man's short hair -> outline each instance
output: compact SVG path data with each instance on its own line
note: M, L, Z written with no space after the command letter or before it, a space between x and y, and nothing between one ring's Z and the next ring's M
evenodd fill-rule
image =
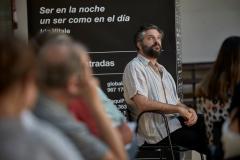
M53 40L60 39L68 41L72 41L71 37L66 34L58 32L48 31L44 32L40 32L33 37L30 42L36 54L38 54L42 47L49 41Z
M62 88L66 86L68 80L71 75L78 74L80 75L80 58L78 54L73 48L73 43L69 41L62 40L56 39L57 40L52 40L46 43L42 48L39 53L39 82L41 86L44 86L48 88ZM62 47L66 47L64 51L63 51L59 48L64 48ZM58 51L62 53L58 55L55 51Z
M137 49L138 50L137 42L141 41L143 40L145 31L152 29L154 29L158 31L162 36L163 39L164 35L164 32L157 26L153 24L147 24L149 25L144 25L140 26L136 33L135 32L134 38L134 42L135 46Z

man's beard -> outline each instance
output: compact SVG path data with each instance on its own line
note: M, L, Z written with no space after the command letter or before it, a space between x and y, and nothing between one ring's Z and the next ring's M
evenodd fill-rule
M158 44L159 43L154 43L153 45L149 47L143 44L142 45L143 53L148 56L152 58L158 58L161 52L161 48L160 46L160 50L158 51L153 48L157 45L161 46Z

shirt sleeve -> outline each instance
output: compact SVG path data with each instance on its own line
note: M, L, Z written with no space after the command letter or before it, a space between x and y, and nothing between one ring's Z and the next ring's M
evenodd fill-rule
M98 88L98 92L102 102L105 110L109 118L112 120L114 127L120 125L125 122L126 122L126 118L124 116L121 112L121 110L120 112L115 104L114 106L114 104L100 88Z
M127 100L131 100L136 94L139 94L148 97L148 92L146 80L144 72L145 71L141 68L143 67L136 64L138 63L129 63L125 69L123 77L124 91L125 92L124 95Z

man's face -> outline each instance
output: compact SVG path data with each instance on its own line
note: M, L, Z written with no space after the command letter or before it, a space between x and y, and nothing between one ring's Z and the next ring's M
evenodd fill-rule
M138 42L140 46L140 49L143 53L144 54L149 57L153 58L157 58L160 54L161 50L161 43L162 35L155 29L151 29L146 31L145 32L145 33L142 41Z

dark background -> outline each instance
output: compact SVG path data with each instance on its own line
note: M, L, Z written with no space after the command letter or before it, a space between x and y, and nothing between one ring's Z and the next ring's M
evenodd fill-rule
M28 0L28 16L29 38L33 37L37 33L39 32L41 28L66 28L71 30L70 35L76 39L84 43L89 49L92 61L114 61L114 67L93 67L94 72L101 82L101 86L110 99L122 99L122 92L108 92L106 85L109 81L121 82L123 69L129 61L136 56L135 47L133 41L133 36L140 25L149 23L157 25L165 32L165 37L163 41L163 46L164 52L160 55L159 60L160 64L164 65L172 75L176 81L177 77L176 66L176 48L175 25L175 0L144 0L140 1L134 0L129 1L125 0L97 0L93 1L89 0L60 0L56 1L44 0L38 1L32 0ZM41 15L39 12L40 7L53 8L69 8L70 4L73 7L95 6L96 5L105 7L105 13L76 13L72 14L68 13L60 14L51 14ZM58 17L62 18L77 17L105 17L105 23L67 24L69 23L54 25L55 24L41 25L39 22L41 18L58 18ZM121 15L130 16L130 22L117 22L116 17ZM115 14L115 22L111 23L106 22L106 17L109 17ZM94 53L97 52L104 52L106 51L111 51L106 53ZM117 51L125 51L123 52L115 52Z

